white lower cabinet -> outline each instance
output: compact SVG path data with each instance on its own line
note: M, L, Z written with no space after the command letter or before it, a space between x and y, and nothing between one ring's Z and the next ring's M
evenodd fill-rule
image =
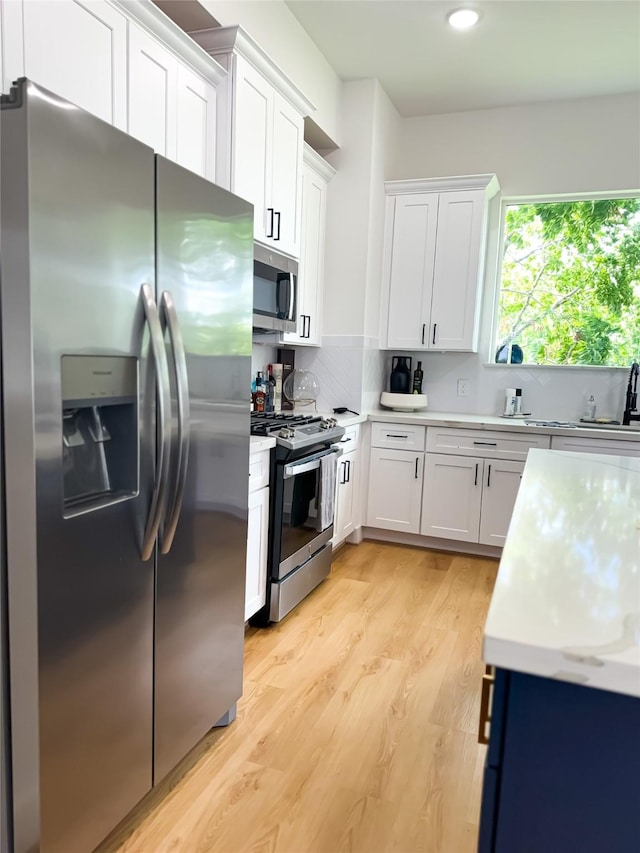
M358 477L358 453L354 451L344 455L338 460L336 493L335 504L333 545L335 546L341 543L355 530L356 522L356 501Z
M471 457L447 455L426 454L421 523L420 532L424 535L446 538L469 542L478 542L482 494L483 459Z
M524 462L476 457L426 453L425 458L425 468L421 531L423 535L502 547L505 541L524 468Z
M415 452L391 449L372 447L370 459L367 526L409 533L420 533L421 502L424 454L421 449Z
M265 487L249 493L249 500L246 575L245 604L245 621L265 605L266 595L269 500L269 488Z
M503 460L485 459L479 536L479 544L500 546L504 545L524 469L524 463Z

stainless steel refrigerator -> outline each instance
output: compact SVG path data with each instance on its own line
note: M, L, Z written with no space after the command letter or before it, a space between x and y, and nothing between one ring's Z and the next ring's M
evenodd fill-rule
M242 686L243 610L246 545L253 250L252 205L157 155L141 143L29 81L21 81L2 101L0 113L0 284L2 348L4 496L5 514L13 832L16 853L38 849L46 853L85 853L93 848L214 724L231 715Z

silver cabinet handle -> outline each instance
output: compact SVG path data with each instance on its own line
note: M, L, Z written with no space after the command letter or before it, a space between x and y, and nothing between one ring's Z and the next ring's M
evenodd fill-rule
M160 536L160 549L162 554L167 554L172 546L183 501L187 475L190 443L190 412L188 378L185 349L173 298L169 291L164 291L161 298L160 309L165 319L172 350L176 383L177 408L178 454L176 466L176 481L174 494Z
M170 414L168 402L170 398L170 387L168 365L160 319L152 288L147 283L141 286L141 294L145 318L150 334L150 345L153 356L156 379L157 401L157 446L155 479L150 508L141 548L142 560L147 561L152 555L165 503L169 472L171 439Z

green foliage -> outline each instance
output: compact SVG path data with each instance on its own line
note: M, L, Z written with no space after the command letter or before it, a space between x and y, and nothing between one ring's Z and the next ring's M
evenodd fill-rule
M518 343L523 349L525 362L548 364L579 364L625 366L640 356L640 198L514 205L507 208L497 344Z

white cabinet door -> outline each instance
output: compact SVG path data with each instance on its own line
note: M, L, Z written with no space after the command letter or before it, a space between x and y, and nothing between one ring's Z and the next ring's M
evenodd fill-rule
M266 205L270 203L271 187L270 182L272 153L274 89L243 57L235 56L235 106L232 179L232 191L254 205L254 239L271 242L275 221L273 207L268 213Z
M265 605L266 595L269 495L269 488L263 488L249 494L249 505L246 574L245 605L245 621Z
M424 535L478 543L483 475L483 460L478 458L447 455L425 454L425 466L421 525L420 532Z
M130 23L129 32L129 118L128 129L130 134L151 147L158 153L172 160L176 160L177 132L177 85L178 63L174 55L143 31Z
M337 545L344 541L355 529L355 497L357 489L357 452L352 452L344 455L338 462L336 501L333 544Z
M302 225L298 285L297 332L284 334L284 340L289 343L319 346L321 342L321 299L324 264L327 182L305 163L302 174Z
M423 464L424 454L420 452L413 452L372 448L370 458L369 487L367 521L367 526L418 534L420 527L420 518Z
M177 146L176 159L178 164L212 181L215 181L216 145L216 88L178 62L177 77Z
M127 68L127 19L104 0L65 0L59 3L48 0L28 0L23 3L11 2L8 6L21 6L23 11L24 74L35 82L108 122L126 130Z
M430 312L435 255L438 208L438 193L427 193L393 197L387 200L387 220L385 238L383 275L388 283L389 300L388 306L387 347L402 350L427 349L430 339Z
M505 542L508 529L524 469L524 463L489 459L484 462L484 478L479 536L479 543L488 545L503 546Z
M276 248L281 251L297 257L300 253L300 224L301 214L304 123L302 116L278 93L274 91L273 120L271 196L268 204L274 208L274 218L273 241Z
M439 201L437 235L431 311L431 328L429 336L429 347L438 350L470 350L474 348L475 329L479 288L479 274L481 259L485 195L482 190L440 193Z

